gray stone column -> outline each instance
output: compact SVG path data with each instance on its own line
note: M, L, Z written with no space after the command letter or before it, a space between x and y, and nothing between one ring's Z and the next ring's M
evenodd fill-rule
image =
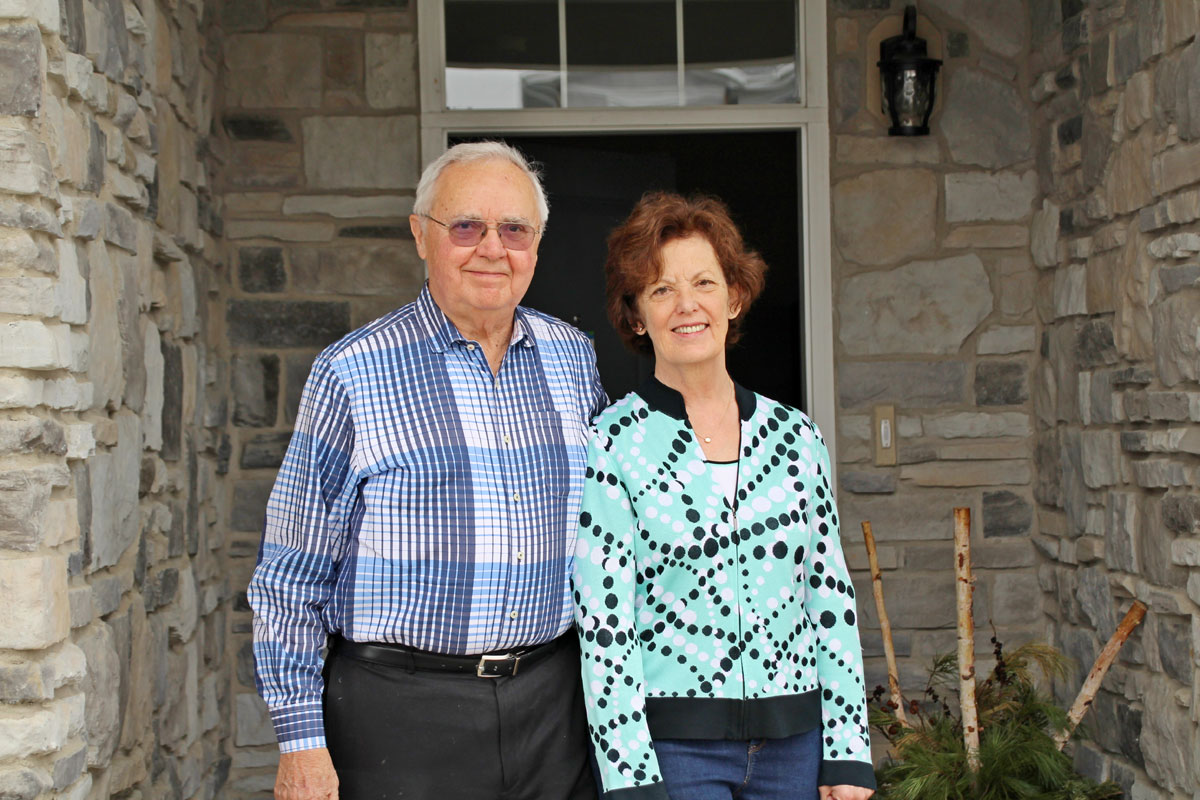
M416 70L415 9L407 2L340 3L270 2L224 4L221 18L224 46L223 104L219 113L221 148L230 158L219 180L230 258L230 290L222 311L230 352L229 375L232 426L221 452L232 486L226 522L230 532L228 575L236 593L229 649L234 658L234 769L228 789L234 798L271 790L278 751L268 713L255 688L250 613L244 594L260 541L266 500L288 443L305 379L316 353L346 333L415 298L424 281L424 267L416 255L407 221L420 168Z
M229 588L220 565L224 538L216 524L215 444L224 421L207 316L211 292L219 287L221 221L213 210L207 145L216 69L201 48L204 7L198 3L14 0L0 4L0 409L0 697L6 709L0 728L0 795L7 797L214 797L225 781L228 693L221 677Z

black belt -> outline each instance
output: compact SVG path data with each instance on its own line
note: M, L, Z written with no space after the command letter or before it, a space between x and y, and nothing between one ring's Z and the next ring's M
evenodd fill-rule
M385 643L363 643L350 641L340 636L335 636L331 645L331 650L341 655L383 665L399 667L411 672L416 670L461 673L472 673L481 678L496 678L516 675L520 666L529 666L553 654L564 641L575 635L572 630L549 642L524 650L468 656L447 655L412 649L402 645Z

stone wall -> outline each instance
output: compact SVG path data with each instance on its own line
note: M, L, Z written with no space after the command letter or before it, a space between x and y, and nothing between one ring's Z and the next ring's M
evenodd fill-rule
M1079 749L1076 760L1086 773L1119 781L1134 798L1192 797L1200 788L1200 683L1196 669L1200 650L1200 361L1200 79L1199 5L1193 0L1036 0L1030 4L1034 37L1028 94L1037 104L1035 119L1040 206L1032 227L1032 255L1038 269L1037 313L1042 330L1039 357L1032 379L1036 416L1039 581L1050 598L1053 639L1080 662L1090 663L1133 596L1145 601L1150 612L1105 683L1091 714L1096 743Z
M903 2L883 0L833 0L829 18L830 81L839 476L843 537L859 591L870 687L887 682L881 642L859 524L870 519L876 537L903 686L916 693L924 688L933 655L954 650L953 507L971 508L980 668L988 668L993 624L1006 645L1045 637L1045 616L1036 574L1032 373L1037 357L1039 325L1035 310L1036 271L1029 252L1030 226L1039 189L1034 146L1033 104L1029 99L1027 14L1021 0L924 0L919 25L944 63L937 80L939 95L930 137L890 137L875 104L879 38L898 31ZM873 409L885 403L896 406L897 466L874 466Z
M228 774L228 684L222 681L230 587L223 570L224 538L215 454L226 411L210 306L223 269L210 191L213 162L207 148L216 67L202 46L207 21L200 0L6 0L0 3L0 409L0 797L215 797Z
M951 505L973 508L978 621L995 623L1005 642L1044 636L1076 659L1076 673L1055 689L1066 703L1133 597L1151 609L1107 679L1087 721L1096 741L1075 748L1077 764L1088 775L1116 780L1132 798L1193 797L1197 789L1200 626L1200 426L1200 264L1200 43L1196 39L1200 10L1194 0L1007 0L986 5L935 0L920 4L945 58L932 137L908 140L883 137L884 121L865 105L878 24L902 6L885 0L834 0L830 17L831 101L841 504L848 540L855 540L860 519L874 522L905 685L920 688L920 667L952 644ZM873 468L872 406L897 405L899 466ZM882 680L878 632L866 631L872 683ZM855 543L850 552L853 567L865 569L865 556ZM869 598L863 598L865 625L878 625Z
M416 255L407 220L420 167L414 5L400 0L355 3L308 0L229 0L221 11L224 57L218 139L227 159L219 184L232 270L222 315L230 351L231 430L221 449L221 464L229 471L229 578L236 592L229 647L236 657L232 680L235 726L230 798L269 792L279 756L271 724L254 684L250 613L244 591L257 554L266 499L289 439L304 381L314 355L343 334L415 298L424 280L424 266Z

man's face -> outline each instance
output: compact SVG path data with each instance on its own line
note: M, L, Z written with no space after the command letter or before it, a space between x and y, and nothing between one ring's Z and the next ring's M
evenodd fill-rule
M477 245L468 247L455 245L442 225L415 216L409 217L418 253L427 263L431 293L441 309L459 326L478 324L511 315L527 291L535 269L540 232L527 250L507 250L494 227L497 223L518 222L540 227L535 190L529 178L516 165L504 160L487 160L450 165L443 171L435 187L435 197L430 215L444 223L466 218L486 221L491 227Z

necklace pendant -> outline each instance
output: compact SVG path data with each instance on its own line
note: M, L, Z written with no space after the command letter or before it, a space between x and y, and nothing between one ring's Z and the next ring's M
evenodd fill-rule
M706 443L711 443L712 440L711 437L703 437L703 441Z

